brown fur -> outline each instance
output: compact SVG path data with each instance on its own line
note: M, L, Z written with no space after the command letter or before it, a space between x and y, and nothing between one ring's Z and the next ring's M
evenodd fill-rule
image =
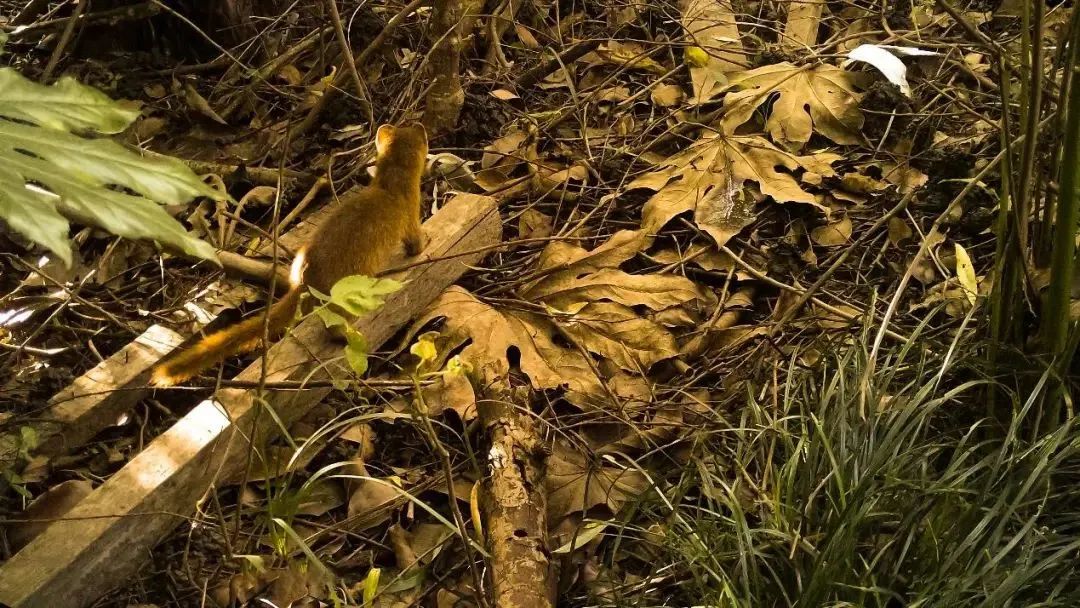
M340 205L300 251L307 265L301 284L294 284L288 293L264 312L223 330L207 335L189 348L168 356L153 369L151 383L158 386L171 386L191 378L229 356L254 349L262 340L265 326L270 340L280 339L294 317L302 287L306 285L326 294L339 279L352 275L374 275L385 268L401 242L409 255L418 254L423 245L420 221L420 184L427 152L427 139L422 125L395 127L384 125L378 131L376 142L378 152L375 177L371 185L341 198Z

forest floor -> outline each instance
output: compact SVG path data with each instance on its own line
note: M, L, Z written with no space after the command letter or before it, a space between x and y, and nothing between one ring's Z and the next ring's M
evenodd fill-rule
M1003 64L1019 65L1023 24L1014 2L969 4L829 2L793 16L797 3L739 0L496 3L465 39L460 70L465 100L454 129L433 135L422 212L428 218L460 192L493 197L501 210L503 243L372 355L366 379L341 383L275 442L261 447L242 483L215 488L129 583L94 606L365 605L469 606L485 560L461 536L474 535L488 455L477 385L520 375L543 446L543 498L554 594L564 606L1080 606L1080 494L1080 440L1071 423L1040 433L1027 432L1042 370L1017 354L1008 374L986 367L988 306L999 240L994 229L1011 154L1002 159ZM346 0L338 4L367 98L360 99L350 76L334 90L332 73L347 69L321 1L303 0L277 12L253 15L231 42L194 17L184 22L168 14L77 30L56 71L142 106L123 142L180 158L240 204L201 200L169 211L217 249L253 256L307 193L317 194L295 223L368 178L375 125L424 119L432 59L432 8ZM259 309L267 288L224 277L219 269L86 227L77 230L71 267L0 228L0 433L19 436L63 388L157 324L188 337L217 315ZM256 356L232 358L189 388L153 391L85 443L46 459L28 449L6 475L0 514L13 519L30 504L67 503L99 486ZM11 35L0 61L40 78L61 29ZM1068 30L1069 10L1048 7L1041 30L1050 65ZM11 524L5 528L5 560L28 540ZM0 25L25 4L0 1Z

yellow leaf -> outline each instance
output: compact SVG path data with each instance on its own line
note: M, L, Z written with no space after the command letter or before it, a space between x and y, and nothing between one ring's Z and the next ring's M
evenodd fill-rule
M708 55L705 50L698 46L690 46L684 52L684 62L693 67L699 68L704 67L708 64Z
M957 277L962 287L969 305L974 306L978 292L978 283L972 261L963 246L958 243L954 243L955 248L956 266Z
M410 353L419 358L421 364L427 363L434 360L437 356L437 350L433 339L438 336L438 332L426 332L419 336L417 341L410 348Z

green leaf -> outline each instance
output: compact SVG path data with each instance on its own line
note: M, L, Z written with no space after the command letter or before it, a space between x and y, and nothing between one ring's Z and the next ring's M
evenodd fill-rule
M252 554L239 554L235 556L241 560L255 571L259 573L265 573L267 570L264 557Z
M4 219L10 228L46 248L70 266L72 259L72 250L68 239L69 223L56 209L57 196L24 187L7 188L6 184L21 184L24 180L19 174L0 164L0 218Z
M137 111L122 107L97 90L65 78L52 87L35 84L8 68L0 68L0 218L20 234L50 250L69 265L72 260L68 220L88 224L130 239L150 239L190 255L215 260L215 251L210 245L194 237L161 206L186 203L196 196L221 197L219 193L204 183L182 162L165 156L144 157L111 140L76 136L69 131L109 133L120 132L138 116Z
M40 441L36 429L30 426L20 426L20 438L19 455L24 458L28 459L33 451L39 446Z
M164 204L181 204L197 196L220 197L219 193L201 180L183 162L164 156L143 157L109 139L88 139L60 131L49 131L8 121L0 121L0 141L3 145L0 154L14 154L19 150L26 150L46 162L45 167L57 181L73 180L86 185L98 186L119 185ZM40 175L30 179L41 179Z
M311 286L307 286L309 292L315 297L325 303L330 301L330 295L326 294Z
M343 326L347 325L347 321L345 317L333 311L326 307L321 307L314 310L315 314L323 321L324 325L327 329L337 326Z
M385 296L397 291L403 286L400 282L389 279L378 279L363 275L352 275L341 279L331 288L330 301L351 315L358 316L375 310L383 304Z
M346 360L353 372L358 375L362 375L368 370L368 345L365 337L359 332L353 329L349 329L347 333L347 345L345 349L345 354Z
M82 85L70 77L64 77L51 86L42 85L27 79L11 68L0 68L0 116L21 120L52 129L68 131L94 131L106 134L119 133L138 117L140 111L122 107L103 93L92 87Z

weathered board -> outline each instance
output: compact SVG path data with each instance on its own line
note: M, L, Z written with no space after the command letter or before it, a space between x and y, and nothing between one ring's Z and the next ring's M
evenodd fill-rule
M212 487L236 478L243 470L249 451L278 430L278 423L260 404L271 408L285 425L300 417L330 392L327 388L292 391L268 391L260 401L257 390L223 389L197 406L67 514L0 568L0 601L15 608L81 608L131 580L155 544L192 513L198 500ZM355 323L373 348L383 343L484 256L484 250L500 243L501 222L494 199L462 194L451 201L424 225L429 244L422 255L432 263L411 267L396 278L407 280L403 289L391 295L383 307ZM236 378L258 383L265 363L266 382L327 379L323 363L342 354L342 344L330 338L318 319L308 318Z

